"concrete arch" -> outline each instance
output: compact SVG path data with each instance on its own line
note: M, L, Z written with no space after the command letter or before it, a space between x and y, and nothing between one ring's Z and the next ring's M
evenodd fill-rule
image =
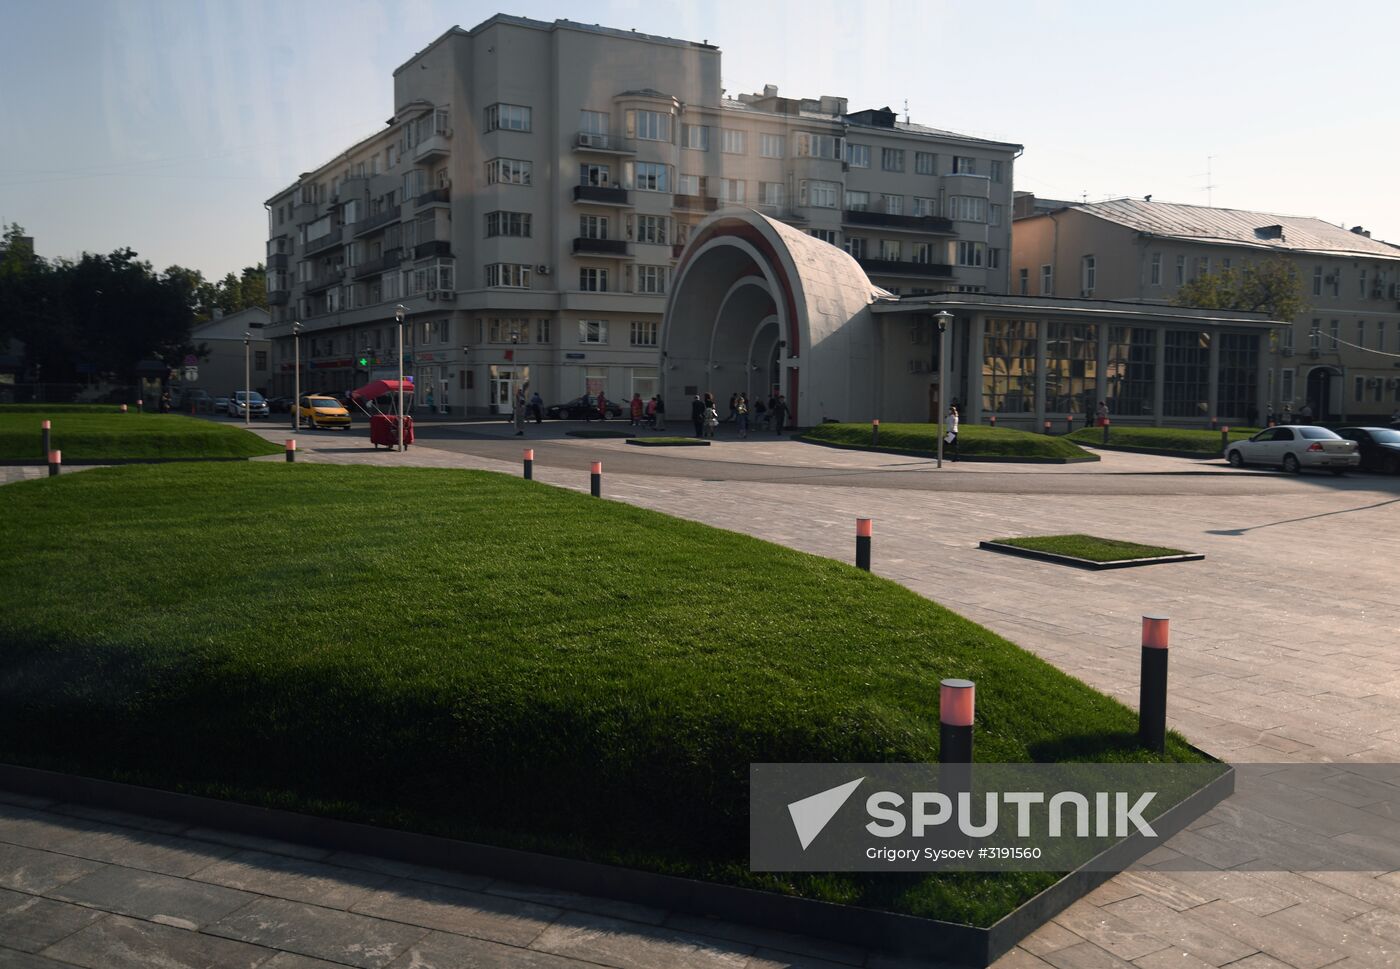
M780 392L786 395L793 421L803 426L827 419L864 420L875 413L875 328L868 306L891 295L872 284L857 262L842 250L750 209L725 209L698 225L675 273L662 325L662 361L668 406L683 409L687 389L725 401L732 392L754 393L751 374L771 367L771 359L755 359L755 349L762 343L777 347ZM776 336L760 338L760 332L776 325Z

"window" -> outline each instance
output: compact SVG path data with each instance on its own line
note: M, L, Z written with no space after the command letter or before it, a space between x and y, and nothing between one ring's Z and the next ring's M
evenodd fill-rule
M1368 297L1367 284L1367 269L1360 269L1358 278L1359 288L1359 294L1360 298L1364 299Z
M499 103L488 106L485 110L486 131L503 130L510 130L527 132L531 130L531 108L522 106Z
M886 148L881 148L881 166L883 171L903 172L905 163L905 153L903 149Z
M1185 273L1186 257L1183 255L1177 255L1175 262L1175 268L1176 286L1184 285L1185 281Z
M863 260L866 256L866 239L857 237L847 237L844 245L845 251L857 260Z
M254 352L254 358L253 369L263 371L268 370L268 352L264 350L258 350Z
M1035 411L1036 362L1037 358L1037 322L1028 320L990 319L985 322L983 338L982 385L983 411L990 414L1031 413Z
M1161 285L1162 255L1159 251L1151 254L1150 271L1150 285L1157 286Z
M485 266L485 286L490 287L517 288L529 288L530 282L531 267L526 264L489 264Z
M933 217L937 215L937 199L929 197L914 197L912 213L915 217Z
M1376 349L1383 352L1386 350L1385 342L1385 327L1386 325L1384 321L1377 321L1376 327L1377 335L1377 342Z
M943 247L944 243L922 242L913 242L911 246L912 254L911 261L919 264L932 265L936 263L939 252Z
M701 190L702 186L702 177L694 174L682 174L678 176L677 183L676 194L690 196L698 196L702 194Z
M832 208L837 207L840 187L839 183L815 180L802 180L800 187L800 204L813 207Z
M1098 347L1098 328L1096 324L1057 322L1045 323L1045 387L1044 408L1047 415L1081 414L1094 411L1096 402Z
M535 333L535 342L541 344L547 344L551 342L552 338L552 321L547 318L540 318L536 320Z
M1289 368L1280 371L1280 398L1284 407L1291 409L1295 392L1295 380L1296 370Z
M682 148L703 151L710 151L710 141L711 127L703 125L682 124Z
M976 159L965 156L953 156L952 174L976 174Z
M608 340L608 320L579 320L579 342L587 344L606 344Z
M760 153L761 157L780 159L784 157L784 137L780 134L760 133Z
M386 170L391 169L397 165L399 158L399 152L397 146L391 144L385 148L385 166Z
M530 237L532 233L532 215L527 213L500 211L487 213L486 220L486 237L492 237L499 236Z
M1029 271L1026 267L1018 270L1018 291L1019 295L1029 295Z
M669 166L659 163L637 162L635 166L635 187L641 191L669 192Z
M628 112L628 117L632 121L637 139L643 140L667 142L671 142L671 117L669 113L639 110Z
M631 385L633 394L641 397L643 401L647 401L658 394L660 389L659 370L655 367L630 367Z
M721 129L721 149L724 154L746 154L746 132L738 129Z
M610 113L585 110L581 110L580 115L580 130L588 134L605 135L610 134Z
M1319 265L1314 267L1312 290L1312 295L1317 296L1322 295L1323 273L1323 268Z
M631 321L630 346L653 347L658 346L659 323L655 321Z
M848 190L846 193L846 209L852 211L866 211L869 207L869 193L864 191L854 191Z
M1002 249L999 248L989 247L987 251L988 260L987 261L987 267L991 269L997 269L1001 268L1002 254Z
M1092 255L1087 255L1082 258L1081 267L1082 271L1081 288L1084 294L1089 295L1093 294L1096 282L1096 258Z
M1003 221L1003 206L999 204L989 204L989 225L994 226L1001 226Z
M720 179L720 197L723 201L731 203L744 203L746 194L746 184L743 180L729 179Z
M986 199L977 197L957 196L949 196L948 201L948 218L958 221L963 221L983 223L987 222Z
M663 216L655 216L639 215L636 220L636 242L666 245L668 240L668 218Z
M1198 279L1210 273L1211 269L1211 261L1209 256L1200 256L1196 258L1195 273L1194 278Z
M794 155L798 157L810 157L839 160L843 157L843 141L841 137L810 132L798 132L793 135L794 145Z
M1356 376L1354 379L1354 399L1357 403L1363 401L1364 397L1365 378L1362 376Z
M1040 295L1048 296L1053 295L1053 266L1047 264L1040 267Z
M1329 349L1335 352L1338 348L1338 343L1340 332L1340 325L1338 320L1335 319L1330 322L1329 333L1330 342L1329 343Z
M579 222L579 234L581 238L605 240L609 238L609 218L605 216L587 215L581 215Z
M1356 342L1358 347L1365 348L1365 336L1366 324L1364 320L1358 320L1357 327L1357 338Z
M846 160L850 167L866 169L870 168L870 146L848 142L846 146Z
M525 160L498 158L487 161L487 184L505 184L528 185L532 184L532 162ZM405 198L409 197L406 193Z
M584 186L611 187L610 166L606 164L580 164L579 184Z
M427 173L419 168L405 173L402 177L402 192L405 199L415 198L427 192Z
M809 229L808 234L813 237L832 245L836 245L838 234L836 230L820 229Z
M957 265L968 267L980 267L985 264L986 254L986 243L961 240L957 244Z
M915 152L915 170L916 174L929 175L936 175L936 154L927 152Z
M582 267L579 272L579 290L586 292L608 292L608 272L607 268L591 267Z
M664 295L666 291L667 277L667 267L651 265L641 265L636 267L636 292L640 294Z
M381 293L383 301L393 301L403 297L403 274L397 271L392 271L384 274L381 278Z
M1321 319L1313 318L1309 335L1310 350L1315 351L1320 351L1321 346L1320 342L1321 338L1320 329L1321 323Z
M990 160L988 164L989 166L989 177L992 182L999 183L1003 182L1003 162L1000 160Z
M762 204L781 208L785 203L785 184L781 182L760 182L760 203Z
M879 251L880 260L896 262L901 261L902 257L902 249L901 242L897 240L884 240L880 240Z
M882 195L881 200L883 211L887 214L894 215L898 215L902 214L903 208L903 196L899 195Z

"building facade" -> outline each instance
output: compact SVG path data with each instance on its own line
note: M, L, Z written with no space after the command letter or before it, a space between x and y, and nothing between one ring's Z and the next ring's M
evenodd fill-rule
M252 385L250 389L266 394L272 393L272 347L267 328L269 317L268 312L256 306L195 325L191 331L190 342L202 351L195 366L196 380L184 380L184 367L171 370L177 377L170 382L170 388L183 391L203 388L213 398L232 396L235 391L245 389L245 379ZM245 334L250 335L245 348Z
M1015 221L1011 289L1014 294L1170 303L1182 285L1203 274L1283 256L1296 268L1309 304L1266 348L1263 411L1299 413L1306 404L1317 420L1344 421L1386 418L1400 407L1400 249L1372 238L1360 228L1349 230L1316 219L1139 200L1076 204L1043 213L1021 200L1017 207L1031 214Z
M292 322L300 322L304 388L337 392L395 364L395 305L406 307L405 352L421 405L456 414L507 411L514 389L528 380L550 403L601 390L613 399L661 392L661 317L686 243L705 216L729 208L756 210L849 255L888 292L1005 292L1009 280L1012 166L1021 146L973 138L901 121L888 109L851 111L843 98L781 98L776 87L730 99L720 87L720 50L712 45L579 24L497 16L470 30L453 28L395 71L395 113L386 126L269 199L268 281L275 393L290 392L293 365Z

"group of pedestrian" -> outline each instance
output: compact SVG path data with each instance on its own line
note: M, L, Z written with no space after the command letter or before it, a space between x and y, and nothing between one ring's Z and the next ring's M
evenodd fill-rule
M644 402L639 393L635 393L629 407L631 426L636 427L644 425L659 430L665 430L665 409L664 402L659 395L655 395L648 400Z
M734 423L740 437L746 439L751 428L760 427L767 428L772 427L778 435L782 434L789 410L784 396L779 394L769 398L767 402L756 400L751 403L744 393L735 393L730 397L727 416L722 420ZM710 392L702 395L694 395L691 402L691 418L696 438L713 438L721 419L716 400Z

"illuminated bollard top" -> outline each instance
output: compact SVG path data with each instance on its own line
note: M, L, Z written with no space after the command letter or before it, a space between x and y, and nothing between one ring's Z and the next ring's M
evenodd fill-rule
M1153 615L1143 615L1142 620L1142 644L1143 648L1167 649L1169 645L1169 620L1167 616Z
M524 460L529 461L534 461L534 449L524 449Z
M602 474L602 461L594 461L591 466L591 474Z
M975 685L972 681L961 679L944 679L940 684L940 722L949 726L967 727L973 725L975 705Z
M873 519L867 518L857 518L856 523L856 533L858 537L870 538L873 534Z

